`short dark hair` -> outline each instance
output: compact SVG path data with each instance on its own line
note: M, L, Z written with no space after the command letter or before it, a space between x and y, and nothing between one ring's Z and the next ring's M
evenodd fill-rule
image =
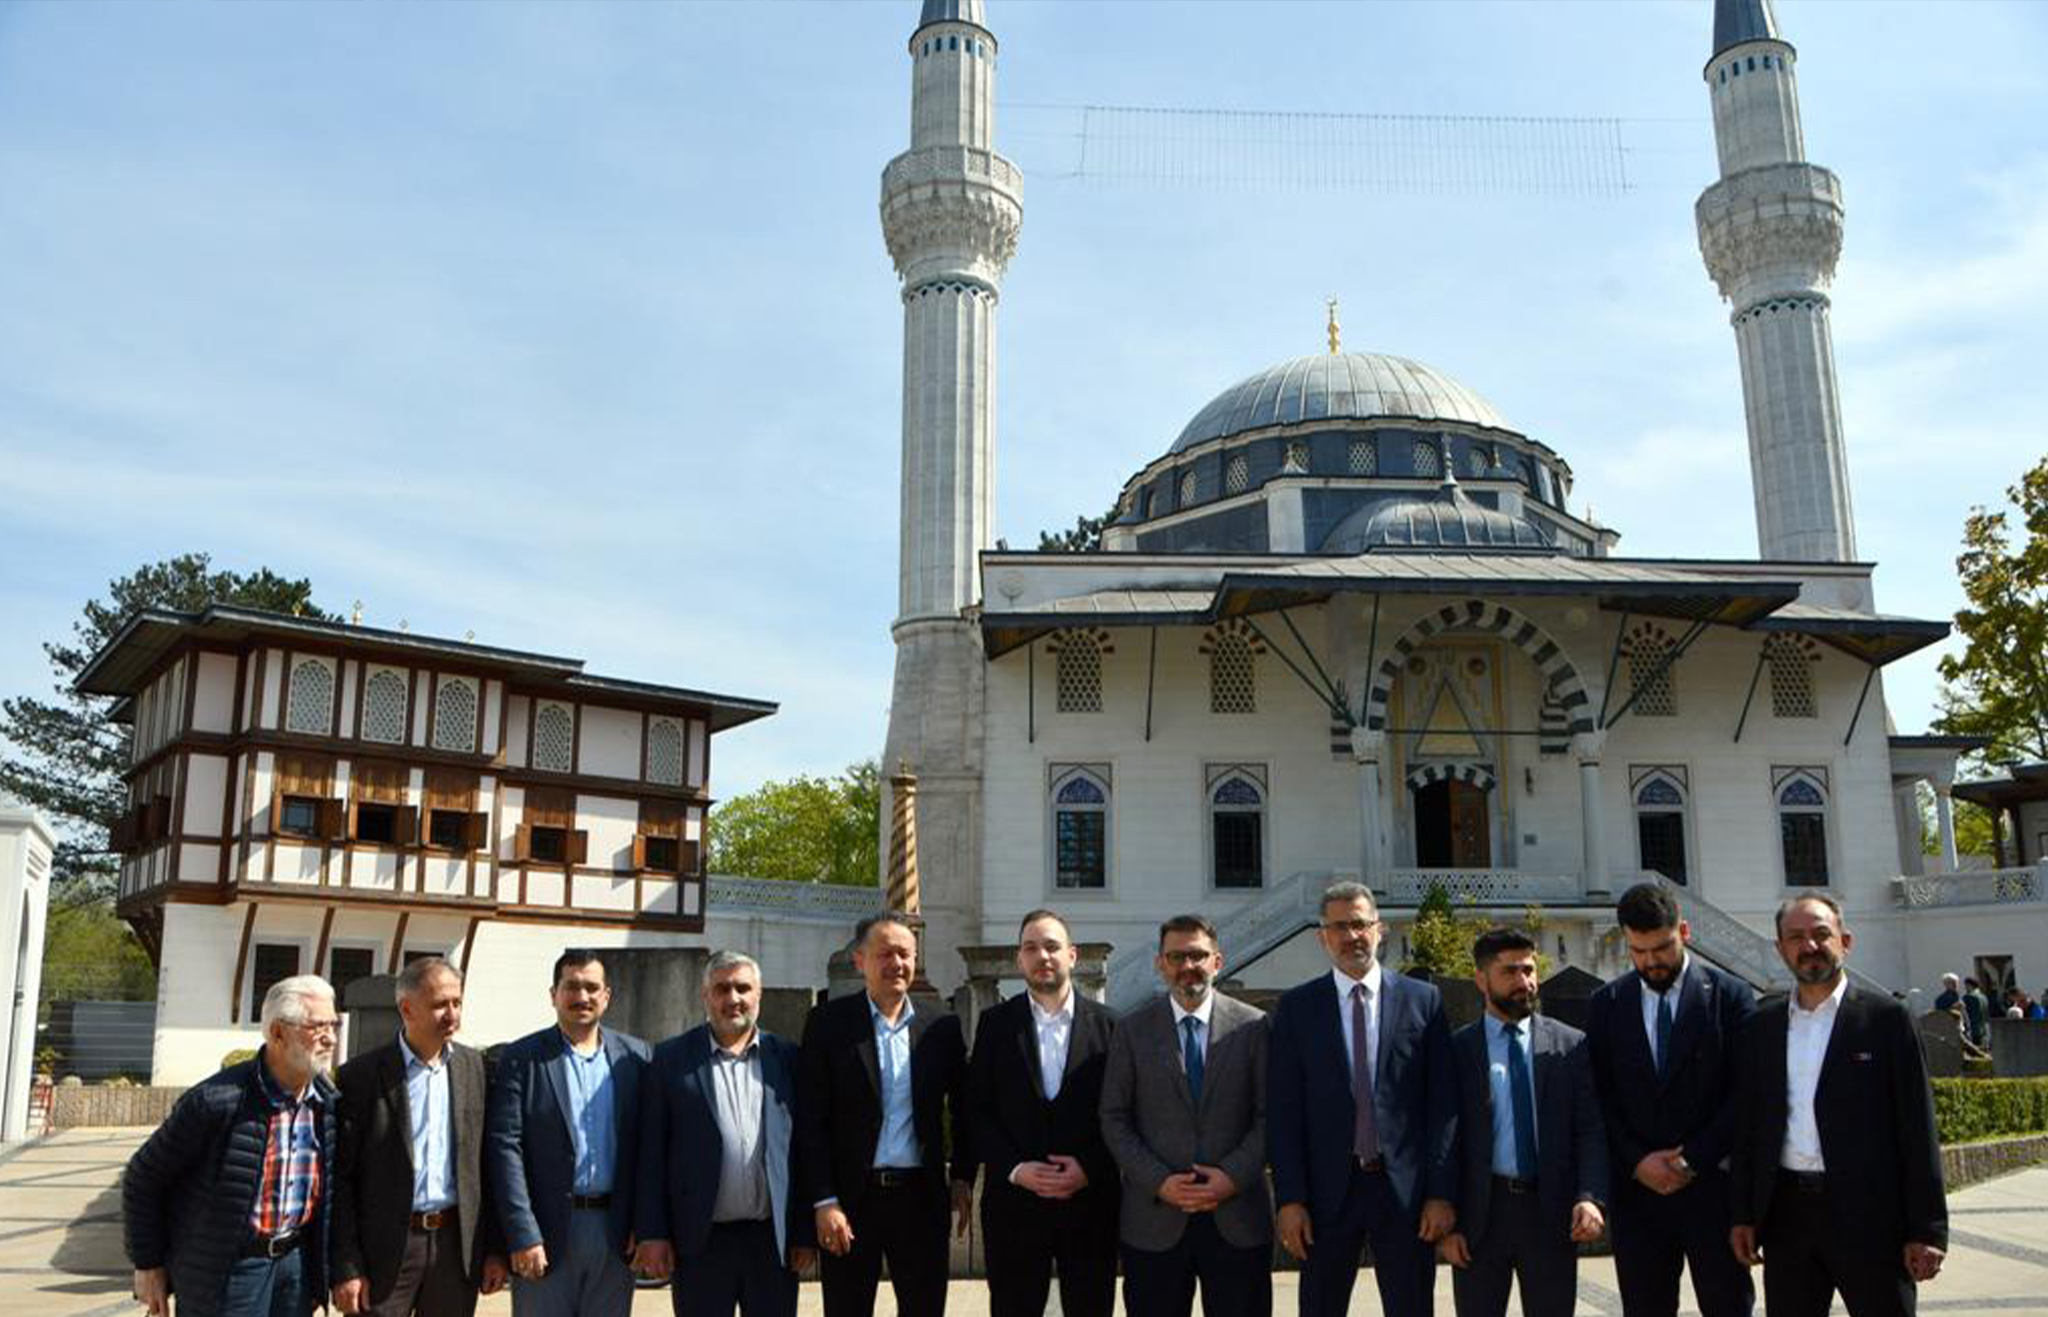
M1967 977L1963 980L1964 985L1970 988L1976 988L1980 985L1975 977Z
M1781 902L1774 918L1774 931L1782 937L1783 917L1796 905L1809 902L1820 904L1830 911L1838 930L1844 926L1842 906L1838 898L1828 893L1815 890L1806 890L1788 898Z
M598 966L608 986L609 982L609 971L597 951L586 948L568 948L554 962L551 980L551 986L560 984L563 970L567 968L580 968L594 964Z
M915 935L915 928L909 915L903 912L894 910L887 910L864 918L857 922L854 932L854 946L864 947L873 928L879 925L892 924L902 928Z
M1026 913L1019 922L1018 935L1021 939L1026 928L1034 922L1045 919L1049 919L1057 922L1068 939L1072 940L1072 931L1065 918L1057 912L1046 908L1039 908Z
M1473 956L1475 967L1482 970L1503 953L1524 951L1535 952L1538 947L1533 937L1523 929L1510 927L1495 927L1481 934L1474 943Z
M1624 929L1645 933L1675 928L1682 918L1676 898L1663 885L1653 882L1642 882L1631 887L1617 900L1616 911L1618 921Z
M1175 915L1163 921L1159 927L1159 946L1162 950L1169 933L1193 934L1198 933L1206 936L1213 944L1220 945L1215 925L1204 916L1196 913L1185 913Z

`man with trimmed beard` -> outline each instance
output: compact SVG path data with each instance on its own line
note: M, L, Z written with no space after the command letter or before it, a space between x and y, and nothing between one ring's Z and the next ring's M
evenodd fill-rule
M1570 1317L1577 1305L1577 1246L1600 1237L1609 1189L1608 1150L1583 1033L1535 1013L1540 973L1535 939L1521 929L1497 928L1479 936L1474 946L1475 980L1486 1004L1483 1017L1452 1035L1460 1092L1458 1136L1460 1167L1456 1228L1439 1243L1438 1252L1454 1266L1453 1291L1457 1317L1503 1317L1512 1281L1520 1289L1522 1317Z
M180 1317L306 1317L323 1300L335 1148L335 1090L325 1073L334 1056L338 1024L332 988L318 975L282 979L268 990L261 1007L263 1042L254 1058L232 1065L183 1093L162 1125L131 1158L121 1182L125 1247L134 1269L133 1292L152 1317L168 1317L174 1292Z
M975 1155L987 1176L982 1198L983 1238L992 1317L1038 1317L1045 1309L1053 1269L1057 1267L1062 1312L1069 1317L1110 1317L1114 1302L1118 1195L1117 1167L1102 1138L1098 1106L1116 1017L1105 1005L1081 996L1071 980L1078 953L1063 917L1049 910L1033 910L1020 922L1017 966L1028 988L980 1016L969 1071L969 1100L975 1134Z
M1810 891L1784 901L1776 915L1777 950L1797 981L1792 995L1767 999L1746 1027L1739 1043L1737 1113L1731 1161L1732 1249L1744 1266L1763 1265L1766 1310L1774 1317L1825 1317L1837 1292L1851 1317L1908 1317L1916 1310L1917 1286L1940 1272L1948 1239L1947 1211L1930 1085L1917 1031L1905 1006L1885 994L1850 983L1845 967L1854 942L1834 896Z
M1263 1012L1212 990L1225 962L1213 924L1201 915L1183 913L1162 923L1156 967L1169 992L1132 1011L1118 1025L1105 1074L1100 1112L1103 1136L1123 1175L1120 1221L1127 1312L1133 1317L1190 1317L1199 1283L1203 1312L1234 1317L1269 1317L1271 1310L1271 1207L1264 1174L1268 1027Z
M1622 893L1616 913L1635 969L1600 987L1590 999L1586 1032L1616 1173L1611 1227L1618 1286L1630 1317L1676 1317L1682 1271L1690 1268L1694 1294L1703 1317L1750 1317L1755 1291L1747 1269L1734 1261L1726 1245L1730 1219L1726 1166L1735 1114L1734 1042L1756 1006L1749 985L1689 954L1690 930L1668 888L1647 881Z

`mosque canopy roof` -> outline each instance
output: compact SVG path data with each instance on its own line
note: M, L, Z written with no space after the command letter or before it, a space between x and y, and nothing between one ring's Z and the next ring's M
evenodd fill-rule
M1175 454L1209 441L1269 426L1327 420L1408 419L1419 421L1449 421L1509 431L1506 420L1476 392L1428 365L1405 358L1378 353L1322 353L1295 358L1249 376L1220 393L1194 416L1170 448Z

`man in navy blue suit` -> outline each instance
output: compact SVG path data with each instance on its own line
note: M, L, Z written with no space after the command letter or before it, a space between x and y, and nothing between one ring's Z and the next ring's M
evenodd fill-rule
M1635 968L1592 994L1587 1021L1587 1039L1613 1157L1612 1243L1621 1300L1632 1317L1676 1317L1681 1271L1690 1266L1694 1296L1704 1317L1749 1317L1755 1303L1752 1279L1726 1246L1730 1225L1730 1191L1726 1170L1736 1113L1736 1037L1756 1008L1755 994L1746 984L1688 953L1689 929L1670 890L1652 881L1632 886L1617 902L1617 915Z
M758 1026L761 986L759 966L743 953L719 951L708 960L703 996L707 1022L659 1045L642 1088L642 1171L638 1184L636 1272L654 1279L672 1278L671 1295L674 1312L695 1317L793 1317L797 1309L798 1272L812 1265L810 1210L792 1199L791 1151L798 1048Z
M504 1048L488 1093L483 1158L513 1275L513 1306L516 1317L628 1317L633 1282L626 1260L631 1244L640 1083L649 1052L644 1041L600 1026L611 997L603 962L593 950L568 950L557 959L549 994L557 1022Z
M1435 1243L1454 1228L1456 1090L1448 1028L1435 986L1385 971L1376 957L1384 933L1371 892L1361 883L1341 882L1326 890L1321 906L1321 942L1334 968L1284 995L1273 1016L1267 1101L1268 1138L1282 1246L1304 1262L1299 1292L1301 1317L1337 1317L1347 1311L1363 1242L1370 1242L1383 1309L1391 1317L1430 1317L1435 1279Z

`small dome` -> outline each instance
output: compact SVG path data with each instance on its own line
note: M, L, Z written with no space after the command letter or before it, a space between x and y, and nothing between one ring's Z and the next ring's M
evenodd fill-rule
M1334 527L1319 547L1322 553L1356 555L1378 548L1429 548L1547 550L1555 548L1547 534L1532 522L1476 503L1454 484L1447 482L1433 498L1405 498L1357 509Z
M1502 430L1512 429L1494 408L1472 390L1423 363L1390 355L1363 353L1325 353L1296 358L1250 376L1217 396L1190 421L1169 451L1178 452L1213 439L1273 425L1326 420L1358 420L1388 418L1459 422Z

